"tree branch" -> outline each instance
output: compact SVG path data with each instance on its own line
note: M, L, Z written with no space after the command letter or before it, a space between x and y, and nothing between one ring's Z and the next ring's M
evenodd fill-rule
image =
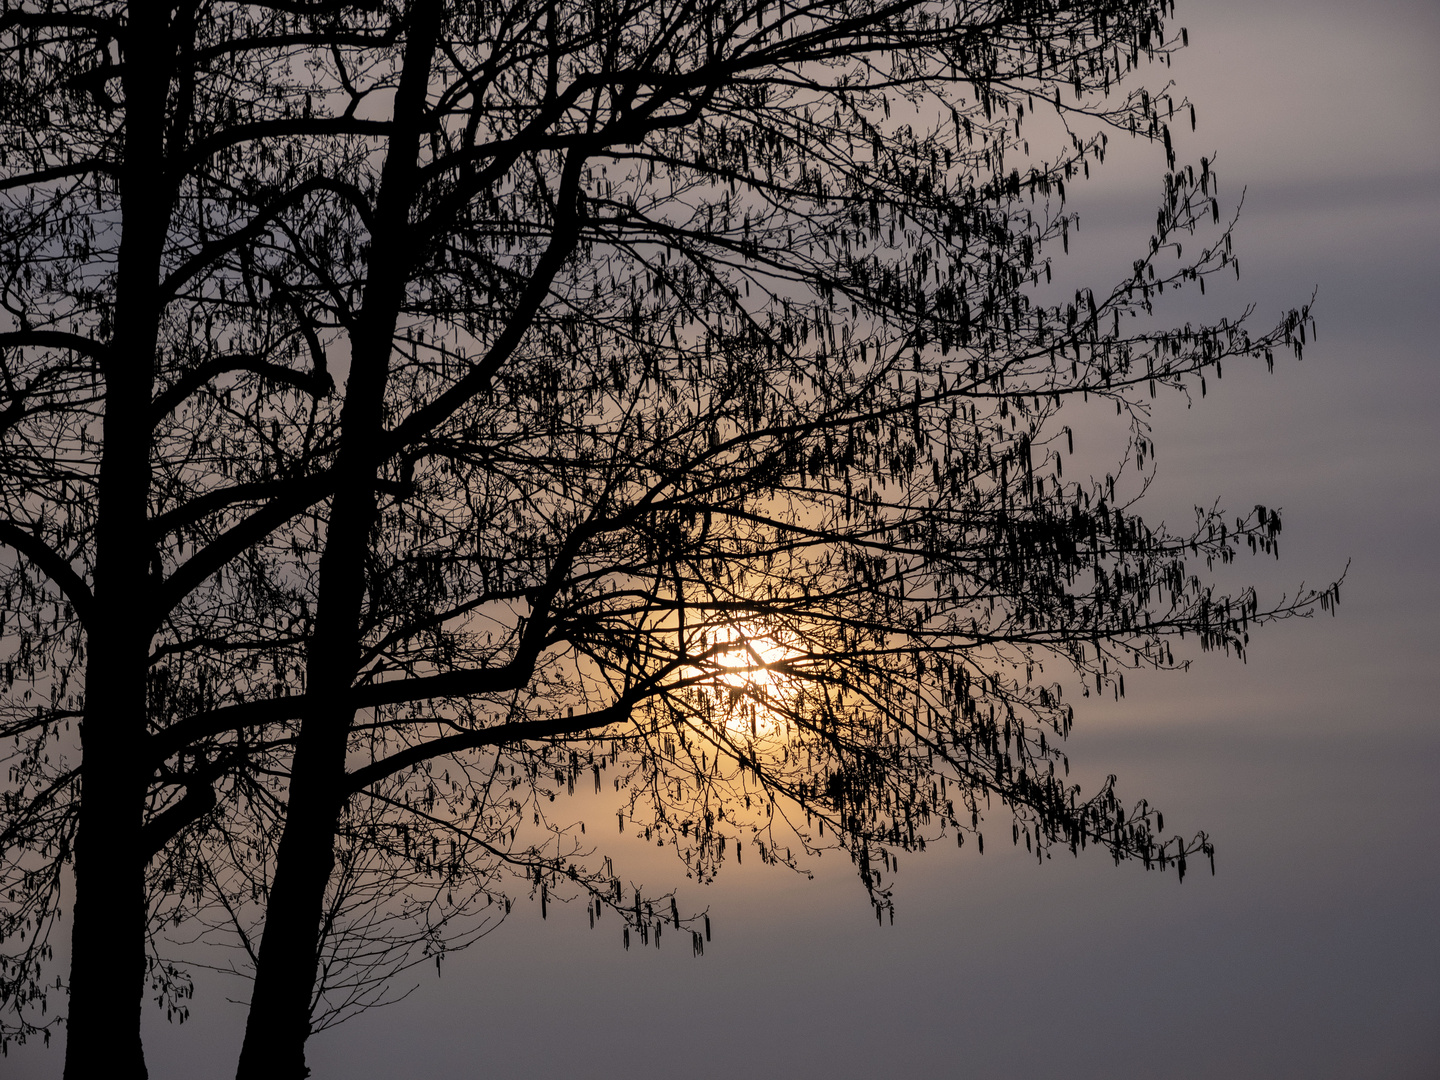
M262 539L285 521L328 496L333 489L334 477L328 471L295 479L290 490L277 497L223 533L178 567L157 591L150 615L152 623L159 620L206 578L250 546Z
M0 522L0 543L12 547L28 559L58 586L71 603L87 630L92 628L95 611L94 597L85 581L77 574L66 559L34 534L12 521Z
M89 356L103 365L110 354L108 346L85 336L57 330L26 329L0 333L0 348L47 346L71 350Z
M261 208L250 222L234 232L203 245L200 250L169 275L160 286L161 296L173 296L178 289L216 259L233 250L261 233L267 223L286 209L309 195L319 191L327 191L340 196L355 207L367 229L371 228L370 208L363 194L354 185L322 176L310 179Z
M419 762L463 750L568 734L579 734L625 721L632 711L638 697L634 699L625 698L606 708L577 717L558 717L547 720L528 720L440 738L417 745L347 774L346 786L351 793L359 792L372 784Z
M198 777L186 780L186 794L177 802L143 825L141 829L140 841L143 858L147 862L160 852L166 843L184 828L198 819L218 805L213 786L213 777Z
M327 396L334 388L334 379L324 371L298 372L283 365L268 362L247 354L220 357L191 370L154 400L151 411L151 423L157 424L201 386L212 378L234 371L248 371L308 393L317 398Z

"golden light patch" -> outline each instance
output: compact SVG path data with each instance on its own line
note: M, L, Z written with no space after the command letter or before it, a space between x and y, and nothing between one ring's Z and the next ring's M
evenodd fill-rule
M785 715L792 711L802 681L791 669L806 656L806 652L782 633L757 624L742 623L724 628L708 638L701 652L706 664L695 669L695 677L710 676L709 686L727 726L734 732L760 736L777 734L783 730Z

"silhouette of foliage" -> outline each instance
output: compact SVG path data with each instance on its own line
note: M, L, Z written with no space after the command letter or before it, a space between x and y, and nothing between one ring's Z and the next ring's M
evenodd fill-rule
M1159 296L1236 269L1210 163L1179 165L1168 128L1190 103L1134 86L1136 70L1179 46L1167 3L1147 0L761 3L586 0L231 4L208 1L153 12L117 3L17 4L0 17L7 78L0 134L0 366L7 780L3 840L4 1040L53 1029L45 963L68 875L75 881L66 1075L142 1067L138 1009L146 992L183 1019L190 985L163 942L198 937L236 949L218 964L255 976L241 1075L302 1076L307 1034L387 998L394 974L488 933L520 894L617 913L625 942L658 940L666 923L702 950L709 918L625 881L558 800L586 784L619 799L618 827L675 849L689 876L708 882L731 855L803 870L813 852L845 850L882 922L901 853L981 834L985 814L1001 807L1036 858L1090 845L1179 874L1210 841L1166 832L1156 809L1070 784L1064 748L1076 695L1123 693L1125 669L1176 666L1174 638L1243 655L1250 627L1337 601L1336 586L1261 605L1253 589L1222 596L1196 571L1249 549L1278 554L1279 513L1202 511L1184 533L1146 524L1135 507L1153 462L1147 402L1243 361L1302 351L1308 308L1252 335L1249 317L1171 329L1154 313ZM1074 225L1064 195L1122 132L1163 144L1168 163L1152 241L1122 282L1058 299L1045 286ZM1075 435L1059 416L1073 398L1114 401L1128 446L1110 474L1064 478Z

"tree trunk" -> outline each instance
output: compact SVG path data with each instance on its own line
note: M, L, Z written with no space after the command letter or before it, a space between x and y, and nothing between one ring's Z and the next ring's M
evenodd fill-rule
M303 1048L310 1032L311 1005L318 958L320 925L326 887L333 864L333 835L339 803L334 797L335 778L343 777L348 715L315 715L304 718L305 733L297 748L284 833L277 854L276 873L267 903L267 913L237 1076L285 1080L298 1080L308 1075Z
M65 1080L105 1077L142 1078L146 1076L140 1029L145 979L145 936L147 917L144 884L145 862L140 841L145 788L133 761L143 751L145 650L125 646L139 636L117 621L108 634L92 635L87 673L87 708L82 740L85 767L75 850L75 903L73 913L70 1005L66 1034ZM116 610L108 603L99 610Z
M159 318L157 286L171 205L164 171L165 111L173 54L167 7L137 3L131 10L125 69L126 139L120 182L122 237L117 259L114 331L102 369L105 382L104 442L98 477L93 619L88 629L82 776L76 844L69 1015L66 1030L65 1080L146 1077L140 1027L146 977L145 849L142 841L147 783L146 709L152 558L147 529L151 446L150 409Z
M416 4L395 101L396 133L392 136L378 194L366 293L355 336L342 416L342 440L336 467L339 477L320 563L316 626L307 657L307 695L315 701L343 703L350 693L359 654L366 551L376 515L375 484L391 347L406 288L406 269L411 261L409 225L418 168L418 146L441 10L438 0ZM345 795L345 753L354 710L340 704L304 715L292 767L286 824L277 855L244 1040L237 1072L238 1080L300 1080L310 1073L304 1062L304 1045L309 1034L326 888L333 865L334 830Z
M146 722L151 550L147 541L147 499L150 480L148 416L155 323L136 305L134 327L117 326L116 342L129 344L107 375L105 437L98 487L94 617L88 636L85 713L81 734L83 759L78 828L75 849L75 901L72 940L70 1013L67 1023L66 1080L95 1076L145 1077L146 1073L140 1042L140 1008L144 993L147 914L144 884L146 856L141 834L149 773Z

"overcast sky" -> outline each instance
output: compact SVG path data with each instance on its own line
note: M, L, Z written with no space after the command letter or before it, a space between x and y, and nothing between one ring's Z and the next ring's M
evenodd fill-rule
M316 1078L877 1077L1418 1078L1440 1076L1440 779L1440 574L1435 567L1440 525L1440 346L1440 7L1429 0L1391 3L1180 0L1176 13L1193 43L1171 72L1199 109L1200 129L1181 144L1182 159L1216 152L1226 200L1248 191L1237 245L1245 275L1215 300L1233 307L1253 299L1266 319L1318 292L1319 339L1300 364L1282 359L1273 375L1231 369L1192 410L1171 402L1155 414L1160 474L1149 515L1177 520L1196 502L1283 507L1282 560L1239 565L1267 596L1332 579L1352 559L1339 613L1256 635L1248 665L1202 655L1191 673L1133 680L1124 704L1083 701L1068 754L1083 780L1118 772L1124 795L1160 803L1172 828L1208 830L1218 847L1217 876L1149 873L1093 853L1043 865L1004 844L911 857L900 869L895 927L878 928L847 862L818 860L812 882L747 863L694 900L711 907L715 939L702 961L673 937L661 948L621 950L617 920L592 933L580 910L555 909L545 924L525 903L494 936L427 977L408 1001L312 1039L308 1055ZM1144 244L1164 159L1123 149L1074 200L1083 220L1074 257L1087 273ZM148 1015L147 1055L156 1080L232 1075L244 1010L221 1000L225 988L202 980L193 1021L178 1029ZM61 1053L27 1050L4 1066L8 1076L58 1077Z

